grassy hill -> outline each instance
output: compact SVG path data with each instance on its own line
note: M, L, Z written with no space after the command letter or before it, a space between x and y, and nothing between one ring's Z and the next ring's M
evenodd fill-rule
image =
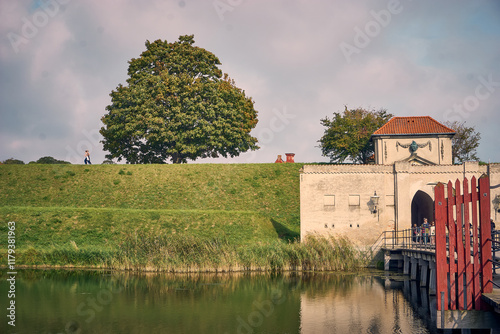
M348 243L341 241L338 249L332 250L330 240L312 242L306 247L298 243L289 243L299 238L299 170L302 164L195 164L173 165L0 165L0 264L7 264L8 221L16 222L16 265L60 265L162 270L210 270L214 268L281 268L285 267L344 268L349 265L349 256L354 254ZM359 265L359 257L354 256L351 264Z
M19 230L18 242L46 245L74 240L78 245L95 244L117 245L121 234L143 229L153 233L219 235L223 232L233 242L246 243L275 238L279 235L286 238L298 237L299 228L299 164L189 164L181 165L0 165L0 217L2 221L16 221ZM42 238L49 231L58 232L49 238Z

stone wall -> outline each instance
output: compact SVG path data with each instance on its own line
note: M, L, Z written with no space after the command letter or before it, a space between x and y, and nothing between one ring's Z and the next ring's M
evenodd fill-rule
M359 245L372 245L383 231L408 229L416 221L421 222L422 215L431 220L435 185L439 182L445 183L466 177L470 180L474 176L478 177L490 173L491 195L492 202L496 196L500 196L500 164L491 164L487 166L481 166L476 162L467 162L461 165L416 166L405 162L398 162L393 165L305 165L300 176L301 239L309 233L323 235L338 234L347 236ZM375 191L380 200L375 213L371 199ZM431 213L421 213L414 207L418 205L430 207ZM492 203L492 219L500 218L500 213L496 212Z
M384 165L305 165L301 174L300 187L301 233L302 238L309 233L324 235L335 234L345 235L360 244L370 244L377 239L381 232L393 228L395 216L394 203L394 186L393 167ZM376 190L379 201L376 213L373 213L371 198Z

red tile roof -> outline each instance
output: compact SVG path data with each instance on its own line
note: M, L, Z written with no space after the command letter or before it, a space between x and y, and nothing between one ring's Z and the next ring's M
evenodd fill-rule
M455 131L447 127L428 116L420 116L416 117L395 117L372 134L375 135L400 134L426 134L447 133L451 134L455 133Z

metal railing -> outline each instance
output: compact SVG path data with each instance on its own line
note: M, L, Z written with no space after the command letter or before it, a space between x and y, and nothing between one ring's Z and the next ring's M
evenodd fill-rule
M426 234L414 234L412 229L404 229L406 230L394 231L383 231L376 242L372 247L372 249L377 250L381 248L388 249L413 249L435 251L435 240L434 236ZM494 230L492 233L492 238L490 239L492 243L492 257L493 271L496 275L496 270L500 270L500 231Z
M492 283L495 287L500 289L500 285L499 285L493 281L492 280L488 280L488 282Z
M498 252L500 256L500 231L496 230L493 230L491 234L492 234L491 243L492 241L492 255L493 273L496 274L496 270L500 268L500 261L499 263L497 256Z
M406 230L394 231L384 231L381 235L382 237L380 242L382 246L380 247L387 249L412 249L427 250L431 251L435 249L435 240L434 236L426 233L420 234L414 234L412 229L404 229Z

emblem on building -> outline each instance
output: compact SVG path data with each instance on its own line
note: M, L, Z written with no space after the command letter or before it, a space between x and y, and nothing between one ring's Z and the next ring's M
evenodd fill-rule
M403 148L409 148L412 154L417 151L418 148L423 148L428 146L429 147L429 151L432 151L432 146L430 141L425 142L427 143L421 144L417 144L416 141L412 141L411 143L407 144L402 144L398 141L396 142L396 146L397 152L399 146Z

